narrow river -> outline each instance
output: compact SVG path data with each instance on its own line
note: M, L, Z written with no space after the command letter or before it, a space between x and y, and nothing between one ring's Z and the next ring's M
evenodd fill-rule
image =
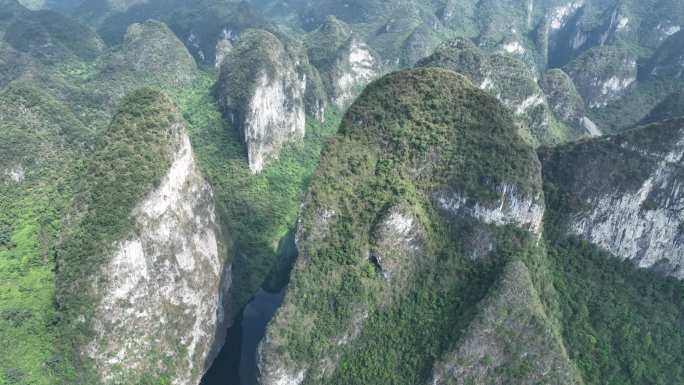
M269 293L261 289L245 308L242 315L239 326L234 327L230 330L225 346L202 381L202 385L256 385L258 375L256 357L258 345L264 336L267 325L282 302L284 295L284 290L278 293ZM237 344L239 349L234 348Z
M258 375L256 354L258 346L265 334L266 328L283 300L292 265L297 255L294 239L294 234L290 233L282 239L279 245L279 256L271 274L261 289L257 291L229 331L223 348L202 381L200 385L256 385Z

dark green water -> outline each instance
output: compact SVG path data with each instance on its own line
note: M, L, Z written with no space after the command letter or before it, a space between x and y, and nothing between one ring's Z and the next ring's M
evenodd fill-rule
M228 333L223 348L202 381L200 385L256 385L258 374L256 353L259 344L263 338L268 324L274 315L283 300L291 269L297 254L293 234L291 233L281 240L279 247L279 256L271 274L262 287L246 306Z

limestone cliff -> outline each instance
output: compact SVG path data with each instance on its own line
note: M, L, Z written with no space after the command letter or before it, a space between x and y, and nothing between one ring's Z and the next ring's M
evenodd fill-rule
M381 74L381 65L378 59L369 46L355 38L352 37L337 53L334 65L330 72L332 80L332 100L339 110L343 110L347 108L366 85Z
M231 52L224 58L215 92L223 112L242 133L247 149L250 169L255 173L261 172L268 161L277 157L280 150L286 143L301 140L305 133L305 95L307 87L307 77L305 72L299 67L301 63L291 53L279 38L269 32L261 30L249 30L242 35Z
M81 377L85 383L130 384L149 379L181 385L198 383L222 341L221 333L233 317L226 305L231 282L222 229L216 213L213 192L199 170L183 120L167 98L153 91L142 90L128 97L110 127L91 167L93 177L87 181L71 219L72 224L59 249L59 300L65 314L82 334L71 341L78 344L76 354L84 367ZM148 159L134 160L115 158L112 164L99 164L129 145L145 154Z
M679 278L684 278L684 214L682 186L682 162L684 155L684 120L675 119L633 130L619 136L591 141L543 152L544 176L554 213L553 217L560 232L566 236L578 236L607 250L618 257L631 260L640 267L651 268Z

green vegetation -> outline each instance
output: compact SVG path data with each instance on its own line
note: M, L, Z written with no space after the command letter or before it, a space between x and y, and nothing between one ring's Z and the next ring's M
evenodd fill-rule
M36 11L27 13L16 19L5 31L4 40L20 52L29 53L34 57L49 64L56 64L63 61L93 60L102 52L103 44L95 32L84 26L59 13L51 11Z
M294 227L308 182L318 162L320 152L326 139L335 133L339 120L334 111L329 111L324 124L320 124L313 119L307 119L306 135L304 142L289 145L282 150L279 159L266 167L262 173L253 176L249 169L246 151L237 127L232 127L222 117L215 100L208 90L214 80L206 74L200 77L193 88L178 95L179 106L187 122L194 149L202 170L214 188L219 209L227 225L229 235L233 241L235 257L233 261L233 298L236 309L244 306L266 279L273 268L279 255L278 244Z
M549 256L554 268L553 280L558 296L563 334L569 354L579 368L587 385L680 384L684 381L684 369L681 364L684 359L684 332L681 326L684 321L684 284L674 279L664 278L656 273L638 269L632 262L622 261L585 242L570 240L559 242L549 249Z
M523 258L532 242L524 232L506 228L482 228L468 220L442 216L432 204L431 192L441 188L453 189L481 202L494 199L495 185L511 182L530 194L540 189L538 164L533 151L522 142L508 113L494 98L477 89L462 76L440 69L419 69L392 74L370 85L345 116L338 135L328 143L310 189L302 217L303 231L299 242L300 252L284 306L271 331L279 361L297 363L314 371L308 376L310 383L423 383L433 362L454 343L475 312L476 305L494 281L503 263L514 258ZM410 267L408 282L388 283L367 255L374 244L374 228L392 207L406 207L419 219L416 225L424 230L425 243L418 255L415 268ZM490 259L473 261L466 258L466 238L457 234L490 232L496 246ZM318 362L337 363L339 358L339 365L324 373ZM335 213L331 218L322 219L321 212ZM347 344L337 342L350 338Z
M502 54L496 53L492 54L479 48L471 41L467 39L456 39L445 43L436 50L434 54L418 62L416 67L438 67L448 69L465 75L474 83L483 88L498 99L514 112L516 121L522 126L520 134L532 145L546 144L551 145L562 143L578 137L577 133L557 121L545 100L535 100L543 97L543 91L537 83L536 74L528 68L526 64L515 58Z
M326 20L320 27L310 33L306 38L309 58L312 64L321 71L326 71L333 67L338 51L350 38L352 34L350 27L333 16L329 16Z
M70 195L70 180L66 177L53 173L45 180L27 186L17 187L0 181L0 343L3 347L3 359L0 363L0 384L7 385L33 384L40 385L53 385L72 371L70 364L62 359L59 340L62 330L54 304L55 285L54 268L54 246L62 225L62 220Z
M288 65L279 61L288 60L285 53L285 47L278 37L268 31L260 30L248 30L243 33L239 40L225 59L220 71L220 75L215 87L215 92L220 107L226 115L232 114L237 122L243 122L243 115L252 97L260 72L264 70L271 82L275 77L279 65Z
M662 102L657 105L642 121L641 124L655 123L669 119L684 117L684 92L679 91L671 94Z
M675 144L672 139L681 137L683 124L680 118L627 131L617 136L591 140L541 152L543 166L547 209L545 223L549 261L552 267L551 279L556 290L557 318L561 323L563 335L569 354L580 370L587 385L610 384L680 384L684 379L684 370L681 363L684 354L682 324L684 320L683 294L684 284L651 271L640 269L631 261L623 261L593 245L573 238L568 239L564 223L576 213L589 209L584 206L585 199L599 195L637 191L652 173L661 158L659 154L669 153ZM654 207L655 202L647 198L641 208L647 210Z
M3 359L0 363L0 384L54 384L72 373L71 363L61 354L61 339L62 329L54 302L55 290L55 273L54 247L62 228L64 215L73 194L74 174L79 147L88 132L64 105L31 82L16 82L0 94L0 113L4 118L2 124L4 138L0 145L0 343L3 347ZM14 181L5 172L16 170L22 175Z

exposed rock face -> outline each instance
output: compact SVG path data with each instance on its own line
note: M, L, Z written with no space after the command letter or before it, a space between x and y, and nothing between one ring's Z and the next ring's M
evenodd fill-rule
M471 217L485 223L502 226L511 224L529 231L540 236L544 209L543 195L539 192L534 196L527 196L521 193L515 185L502 184L495 189L501 195L496 201L486 203L470 200L462 194L445 190L437 192L434 197L439 208L456 217Z
M226 38L221 38L216 46L215 53L215 68L220 69L223 61L233 48L233 46L230 40Z
M107 0L108 5L114 10L119 11L124 11L135 5L147 3L149 1L147 0Z
M435 366L430 384L435 385L496 384L573 384L578 385L584 383L570 360L559 335L555 333L553 325L546 314L527 268L523 262L512 262L505 268L497 288L483 301L479 314L469 327L456 349ZM510 372L520 373L513 381Z
M94 333L90 342L83 350L84 354L93 360L103 383L116 383L118 376L157 371L162 364L175 385L194 385L198 383L221 342L220 331L231 318L230 311L224 307L230 284L230 266L225 264L225 253L221 250L222 235L216 216L212 190L199 171L184 126L177 122L170 130L175 147L172 164L159 186L148 194L135 208L132 213L137 230L134 235L116 242L113 252L99 274L103 277L94 288L101 300L93 311L92 327Z
M32 10L39 10L44 8L46 4L46 0L22 0L18 2L25 7Z
M627 52L621 49L612 47L602 47L589 50L566 67L566 71L573 80L578 91L591 108L601 108L621 98L627 92L629 88L637 79L637 61Z
M363 88L366 85L380 74L380 65L378 60L367 45L353 38L338 52L338 54L335 65L331 72L332 76L333 89L332 96L333 103L341 110L346 109L353 101Z
M384 277L388 282L400 286L408 280L412 271L416 270L421 255L425 250L425 232L416 216L407 207L395 206L388 211L374 230L374 244L371 249L370 259L381 271Z
M216 89L219 103L226 115L241 129L247 149L250 169L255 173L262 171L268 160L276 158L282 146L291 141L301 140L305 133L305 105L304 101L307 83L307 76L299 67L299 62L276 36L266 31L251 30L242 35L234 48L223 61L220 78Z
M21 165L17 165L15 166L7 169L3 171L3 175L9 180L15 183L22 183L25 177L25 173L24 169Z
M651 268L684 279L684 193L682 177L684 150L684 121L677 119L645 127L621 136L577 145L547 156L544 162L545 178L555 186L562 186L560 190L567 202L572 202L561 220L561 227L567 234L581 237L609 251L619 257L632 260L642 268ZM559 171L562 166L568 171Z

